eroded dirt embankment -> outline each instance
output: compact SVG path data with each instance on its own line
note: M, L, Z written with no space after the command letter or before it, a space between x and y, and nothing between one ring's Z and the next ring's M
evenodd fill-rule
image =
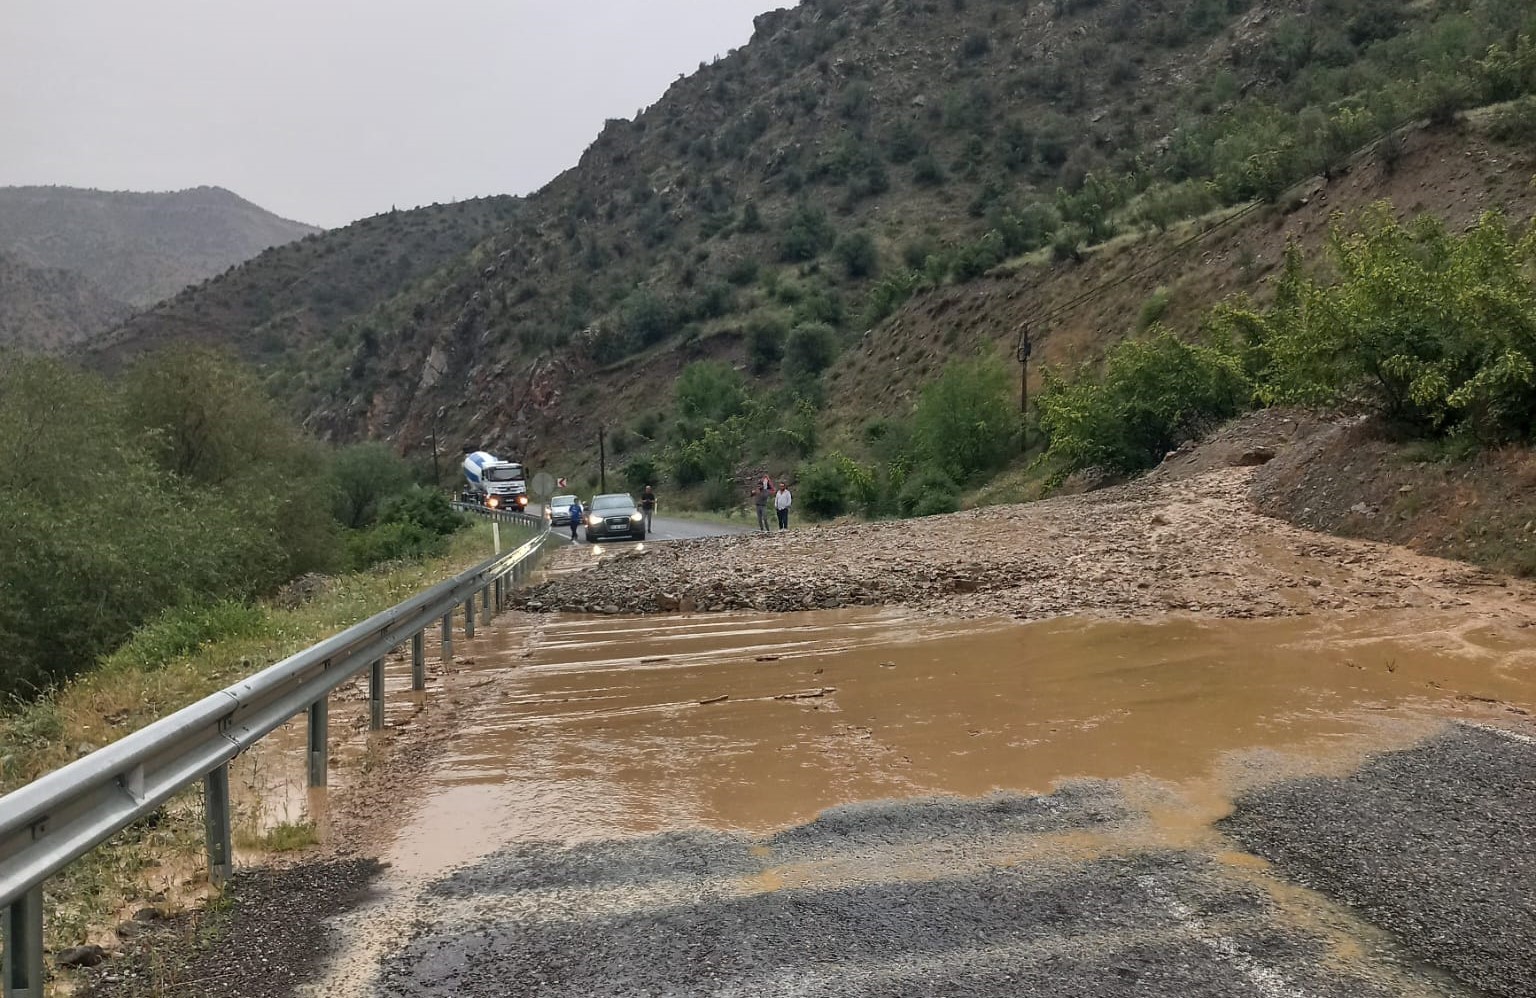
M647 548L568 549L557 556L555 566L591 570L560 575L524 595L521 605L532 611L642 612L743 609L781 611L849 605L893 605L958 616L1009 615L1032 620L1077 613L1133 619L1172 613L1245 618L1340 610L1470 607L1476 612L1536 621L1530 609L1536 588L1468 565L1415 554L1402 548L1316 533L1260 514L1250 498L1254 467L1221 467L1181 479L1165 474L1083 495L908 521L794 529L788 532L701 540Z

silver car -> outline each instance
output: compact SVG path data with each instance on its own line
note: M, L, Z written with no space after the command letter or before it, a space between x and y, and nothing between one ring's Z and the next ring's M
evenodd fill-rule
M594 496L589 507L585 533L587 542L594 542L622 537L638 540L645 540L645 528L643 515L629 494L604 494Z
M573 495L553 496L544 506L551 526L568 526L570 522L570 507L577 502L577 497Z

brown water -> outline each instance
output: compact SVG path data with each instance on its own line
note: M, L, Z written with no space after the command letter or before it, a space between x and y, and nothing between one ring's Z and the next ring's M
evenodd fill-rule
M416 819L398 835L392 859L404 873L436 872L516 840L568 841L698 825L760 832L807 820L829 806L861 800L943 793L979 795L995 790L1046 792L1063 779L1147 777L1147 804L1162 834L1177 840L1201 835L1226 811L1236 787L1284 771L1345 770L1367 751L1411 743L1451 715L1508 716L1507 709L1536 710L1536 641L1450 611L1442 617L1396 613L1242 621L943 621L886 611L858 610L779 615L726 614L648 618L504 618L496 631L469 646L477 670L502 674L431 773Z

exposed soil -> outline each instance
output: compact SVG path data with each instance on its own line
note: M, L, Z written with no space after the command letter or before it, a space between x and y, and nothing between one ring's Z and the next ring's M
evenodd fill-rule
M1536 573L1536 457L1528 447L1514 447L1459 457L1442 446L1394 441L1381 426L1366 420L1339 421L1307 436L1255 476L1251 493L1260 511L1311 529L1403 545L1428 554L1457 559L1524 576Z

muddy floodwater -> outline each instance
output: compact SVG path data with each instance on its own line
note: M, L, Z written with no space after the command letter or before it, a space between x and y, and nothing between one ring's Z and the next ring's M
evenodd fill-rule
M571 842L698 826L759 833L809 820L827 807L856 801L944 794L976 796L999 790L1045 793L1068 778L1146 778L1179 788L1180 798L1163 808L1170 831L1220 818L1232 793L1260 770L1346 771L1368 752L1408 744L1453 715L1493 721L1536 709L1536 643L1501 626L1420 612L1224 622L1183 619L1138 623L1069 619L1039 623L938 620L886 611L858 610L776 615L728 614L642 618L590 617L507 618L467 650L478 673L499 673L428 777L414 821L399 831L390 858L401 872L429 876L514 841Z

